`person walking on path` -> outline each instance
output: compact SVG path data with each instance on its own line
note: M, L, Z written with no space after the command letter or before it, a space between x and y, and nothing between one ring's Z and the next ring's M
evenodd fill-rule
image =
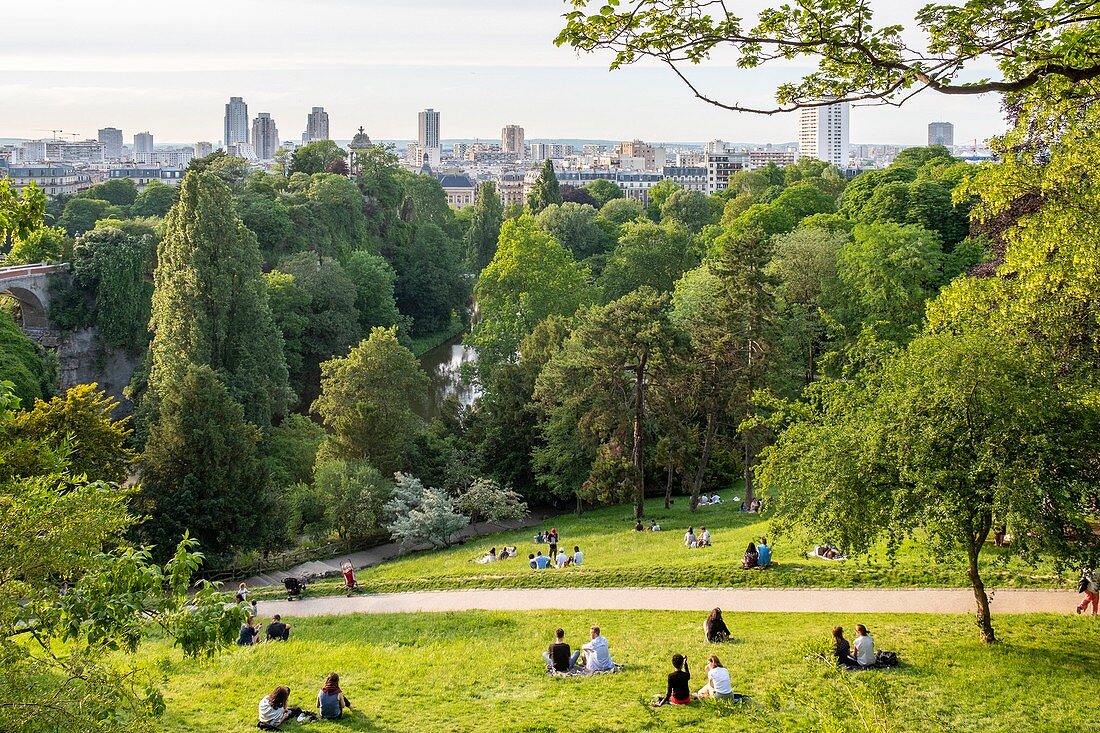
M1076 611L1079 615L1087 611L1088 605L1092 605L1092 615L1097 615L1098 609L1098 605L1100 605L1100 578L1097 577L1097 573L1089 568L1084 568L1078 587L1078 592L1084 593L1085 597L1081 604L1077 606Z

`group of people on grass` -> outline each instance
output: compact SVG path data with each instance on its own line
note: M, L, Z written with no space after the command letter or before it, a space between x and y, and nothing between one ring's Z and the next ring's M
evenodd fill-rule
M262 730L278 730L286 720L295 718L302 722L319 719L335 720L352 711L351 703L341 689L338 673L329 673L317 695L317 713L305 711L300 707L289 707L290 688L286 686L277 686L271 693L260 700L258 707L258 727Z
M772 548L768 543L766 538L761 538L759 543L749 542L742 560L742 565L744 569L764 569L769 568L772 564Z
M291 625L282 622L280 614L275 614L264 630L267 641L289 641ZM241 646L251 646L256 643L261 633L260 625L256 623L255 615L250 615L241 627L237 644Z
M564 548L556 548L552 546L550 552L554 554L543 555L541 550L533 554L529 554L529 564L532 569L541 570L552 568L558 569L562 568L582 565L584 561L584 554L578 546L574 546L572 554L567 554Z
M707 547L712 547L711 534L704 525L700 529L700 533L697 537L693 527L689 527L684 536L684 542L685 546L691 549Z
M589 674L614 671L616 666L610 655L608 640L601 633L600 626L591 626L590 631L590 640L574 651L564 639L565 633L561 627L555 631L555 640L542 655L548 672L562 674Z
M649 526L645 527L640 519L635 523L634 531L638 532L647 531L662 531L661 527L655 520L651 520Z
M833 653L838 667L851 670L869 668L876 666L877 662L874 640L863 624L856 624L857 636L851 644L845 637L843 627L837 625L833 630Z

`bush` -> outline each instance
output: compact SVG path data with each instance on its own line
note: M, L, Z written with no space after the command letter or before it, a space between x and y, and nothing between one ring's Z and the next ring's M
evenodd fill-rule
M488 478L478 478L472 484L459 498L457 504L459 509L473 521L484 521L497 522L522 519L528 514L528 508L522 497L509 486L501 487L495 480Z
M425 487L418 479L398 472L392 497L385 505L384 511L388 521L388 528L394 540L411 545L427 542L436 547L449 547L451 537L469 524L469 518L456 512L450 497L442 490Z
M382 508L392 492L390 484L375 468L365 461L346 461L337 459L322 461L316 468L314 484L325 506L329 524L344 541L360 541L376 534L381 528Z

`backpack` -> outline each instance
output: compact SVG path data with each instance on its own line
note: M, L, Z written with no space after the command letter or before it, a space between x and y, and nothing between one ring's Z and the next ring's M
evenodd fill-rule
M877 651L876 656L875 667L885 667L883 668L897 667L899 664L899 659L897 653L890 651Z
M1089 588L1089 579L1087 575L1083 574L1079 581L1077 588L1077 593L1085 593Z

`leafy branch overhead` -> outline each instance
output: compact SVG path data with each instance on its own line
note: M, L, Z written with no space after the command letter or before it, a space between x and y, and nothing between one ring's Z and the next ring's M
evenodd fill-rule
M772 114L844 101L899 105L926 89L949 95L1012 94L1040 90L1048 80L1091 89L1090 82L1100 76L1100 3L1096 0L970 0L961 5L929 4L922 7L908 25L876 25L873 4L867 0L801 0L761 10L754 18L736 16L725 0L564 0L573 9L564 14L565 24L555 42L584 52L613 51L612 70L650 58L667 66L703 101L733 111ZM731 58L739 68L750 69L787 62L814 63L817 70L777 87L774 106L761 107L717 96L688 75L690 67ZM992 65L997 68L996 78L974 78Z

